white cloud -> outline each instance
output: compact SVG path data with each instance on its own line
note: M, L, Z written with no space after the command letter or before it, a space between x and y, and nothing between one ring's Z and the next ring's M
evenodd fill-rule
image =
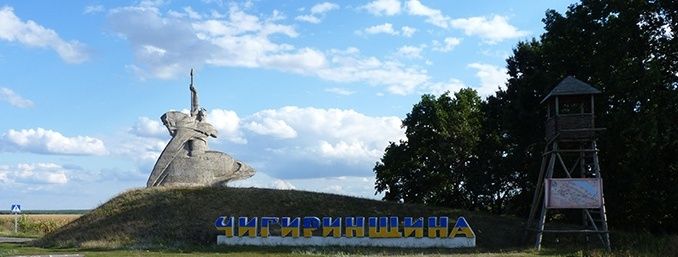
M202 19L202 15L201 15L192 9L192 7L188 6L183 8L184 12L188 15L189 18L194 19Z
M284 179L284 180L274 178L263 172L258 172L251 178L246 180L236 181L228 185L238 187L254 187L263 188L286 189L290 189L338 194L357 197L376 199L381 199L384 194L375 195L374 190L375 180L374 176L337 176L317 178Z
M449 91L452 94L458 91L463 88L468 88L468 86L464 84L461 80L455 79L450 79L449 81L445 82L432 83L428 85L427 86L421 93L424 94L424 93L428 93L436 95L441 95L444 93Z
M401 34L406 37L411 37L418 29L406 26L401 27L400 31L396 28L390 23L384 23L382 24L376 25L365 28L365 29L354 32L359 35L366 34L387 34L391 35L396 36Z
M360 7L361 8L366 10L374 15L381 16L392 16L401 13L401 4L399 0L377 0L369 3L365 5Z
M400 117L391 116L379 117L365 115L352 110L287 106L281 108L263 110L241 117L234 112L215 108L208 116L209 122L219 129L219 134L227 130L232 135L225 140L210 140L209 149L224 152L255 167L258 177L260 172L269 174L277 179L304 178L335 176L370 176L372 167L381 156L389 141L397 141L404 138ZM154 133L136 133L131 129L127 134L116 137L107 142L111 147L113 154L131 158L140 166L139 170L149 171L168 141L157 138ZM249 186L274 187L272 181ZM140 118L138 123L148 123ZM137 124L134 127L144 127ZM290 182L296 187L296 182Z
M362 142L350 142L340 141L334 144L324 141L320 141L320 147L319 145L321 155L330 158L336 159L355 160L359 160L367 156L379 157L383 150L379 149L371 149L363 144Z
M409 14L416 16L422 16L427 17L425 21L439 27L444 28L448 28L449 26L448 22L451 18L444 16L440 10L431 8L424 5L418 0L409 0L406 5Z
M139 117L136 123L130 128L130 132L135 135L143 137L167 138L169 134L168 130L165 127L159 120L154 120L147 117Z
M354 94L356 92L348 90L344 88L338 88L334 87L336 88L328 88L323 91L327 92L340 95L344 95L346 96Z
M489 64L473 63L468 65L468 67L473 68L477 70L476 75L480 81L480 87L476 89L480 95L485 96L491 95L495 93L499 88L505 88L505 84L508 79L507 69L491 65Z
M163 56L167 52L166 50L155 46L149 45L145 45L141 47L146 51L143 53L141 54L148 55L152 55Z
M207 116L207 121L211 124L217 129L218 133L218 137L229 141L235 143L240 144L244 144L248 142L243 136L240 130L240 119L236 112L230 110L216 109L212 109Z
M423 49L423 47L419 47L406 45L407 46L400 47L397 52L397 55L407 58L415 59L419 59L422 58L421 53Z
M417 30L416 28L411 27L407 26L403 26L402 28L401 26L402 35L406 37L412 37L413 35Z
M10 105L21 108L29 108L33 106L34 105L32 101L21 96L15 93L15 92L8 88L2 87L0 87L0 101L5 101L9 103Z
M291 183L285 180L278 179L273 181L273 187L274 189L285 190L296 189L296 187Z
M316 77L326 80L345 83L359 82L376 86L385 86L388 92L403 95L414 92L416 88L430 82L427 71L414 66L405 65L394 60L383 60L370 56L361 56L359 50L355 48L323 51L311 48L298 48L290 44L273 42L271 36L296 38L299 34L292 26L276 23L271 19L267 19L248 14L233 4L226 19L205 18L198 20L172 17L156 7L140 6L131 6L112 9L109 13L108 17L112 30L130 42L134 50L136 59L135 63L126 67L142 78L154 77L164 79L172 78L179 74L183 74L193 66L204 64L221 67L241 67L273 69ZM400 34L390 23L376 26L375 31L382 30L387 33ZM413 33L411 28L403 28L403 34ZM327 6L316 10L328 10Z
M530 32L519 30L508 22L508 18L504 16L496 15L489 19L485 17L475 17L451 19L450 17L446 16L439 10L424 5L418 0L409 0L406 5L409 15L422 16L426 17L425 21L441 28L448 28L450 27L463 30L466 35L479 36L486 43L491 44L495 44L504 40L526 36Z
M304 15L295 16L295 20L303 21L311 23L316 24L320 23L324 17L326 13L332 10L339 9L339 5L332 3L328 2L325 2L314 5L310 10L310 14Z
M472 35L481 37L487 44L494 44L502 41L508 39L521 37L530 34L526 31L522 31L513 26L508 23L508 18L499 15L495 15L490 19L483 17L475 17L454 19L450 21L451 26L458 29L462 29L466 35Z
M275 23L275 19L262 20L258 17L246 13L235 6L230 7L227 19L204 18L200 20L181 18L165 15L156 7L129 6L110 10L108 17L112 29L132 44L138 63L128 66L142 77L154 77L164 79L172 78L197 64L210 64L216 66L257 67L281 69L303 65L311 65L303 68L315 68L319 60L321 65L323 57L308 49L296 49L291 45L274 43L268 38L273 35L295 37L299 34L290 26Z
M284 120L269 117L274 115L275 110L264 110L253 115L252 120L243 126L256 134L272 136L278 138L285 139L294 138L298 135L297 131L288 125Z
M332 10L339 9L339 5L332 3L328 2L324 2L322 3L314 5L310 10L312 15L313 14L323 14Z
M318 24L321 22L320 18L317 17L312 15L300 15L296 17L295 16L295 20L308 22L309 23Z
M357 49L349 49L345 51L335 51L332 53L331 60L332 67L317 71L317 75L325 80L344 82L364 82L370 85L383 85L387 86L387 91L393 94L404 95L412 93L416 88L424 85L429 82L429 77L426 70L418 69L406 66L401 63L394 61L383 61L374 57L363 57L359 55Z
M35 129L24 129L19 131L11 129L2 135L1 139L2 143L11 149L7 150L15 150L22 151L45 154L89 155L105 155L107 151L102 140L87 136L65 137L60 133L52 130L48 130L41 128Z
M104 11L104 7L101 5L89 5L87 6L86 6L83 12L85 14L92 14L102 12Z
M271 109L258 112L247 118L248 122L247 129L257 134L270 136L282 139L295 139L288 144L302 143L302 145L297 145L298 153L310 158L322 157L330 159L339 159L349 162L360 162L365 161L371 164L379 158L389 140L396 140L402 138L401 120L396 117L370 117L352 110L307 108L302 108L290 106L277 109Z
M12 42L18 42L31 47L50 48L56 51L63 60L69 63L80 63L85 61L88 57L83 44L74 40L67 42L62 39L54 30L46 28L31 20L25 22L15 15L13 8L7 6L0 8L0 39Z
M272 55L261 58L261 63L266 66L275 67L280 70L288 71L303 74L312 74L316 70L323 68L328 64L325 56L323 53L313 49L305 48L293 53L288 53Z
M280 11L276 9L272 11L272 15L269 17L268 21L271 22L285 20L287 17ZM223 15L219 16L215 16L213 15L214 18L221 18L225 17Z
M110 147L112 155L122 156L131 160L132 160L144 170L148 172L152 171L153 165L166 145L170 137L167 132L167 139L162 139L157 137L143 136L130 133L126 135L120 135L113 139L110 139L106 142Z
M366 28L363 31L368 34L378 34L382 33L392 35L399 35L399 32L392 27L394 26L390 23L385 23L383 24L377 25Z
M69 176L67 175L70 171L62 166L54 163L34 163L32 164L22 163L15 165L0 165L0 185L33 184L43 185L56 184L65 184L69 182Z
M455 47L461 43L461 39L453 37L449 37L445 38L442 44L436 40L433 41L433 50L443 52L448 52L454 49L454 47Z

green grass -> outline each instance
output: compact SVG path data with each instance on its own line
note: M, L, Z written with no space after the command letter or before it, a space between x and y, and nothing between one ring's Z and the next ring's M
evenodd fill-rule
M628 251L621 251L617 250L610 253L600 250L584 250L568 248L547 248L539 252L533 249L520 249L507 251L497 250L486 252L475 249L458 250L440 249L404 249L382 248L312 247L252 247L248 246L234 247L217 246L185 248L153 249L115 249L77 248L41 248L12 244L0 244L0 256L43 254L58 254L75 253L89 256L179 256L258 256L280 257L295 256L339 256L343 257L354 256L441 256L468 257L472 256L489 257L497 257L501 256L512 257L526 256L530 257L543 256L564 256L619 257L644 256L675 256L675 253L667 253L658 255Z
M602 250L596 237L584 245L582 238L562 236L557 244L553 233L544 237L544 251L538 252L528 246L521 245L523 230L523 220L515 217L499 216L453 209L394 203L329 194L298 191L248 188L153 188L125 192L74 221L41 238L30 246L0 244L0 256L23 254L66 252L84 253L88 256L423 256L582 256L605 257L650 256L678 256L678 236L661 236L616 232L611 235L613 250L610 254ZM257 217L268 216L330 216L334 217L357 216L409 216L418 217L435 216L466 217L477 236L477 249L413 249L329 247L239 247L215 246L217 231L212 225L215 219L220 215Z
M466 217L476 234L478 245L484 248L495 249L516 247L521 237L513 235L522 231L522 220L513 217L492 215L446 208L436 208L419 205L402 204L330 194L299 191L246 188L152 188L131 191L121 194L69 224L43 237L36 245L40 246L77 247L88 245L105 244L111 248L128 247L152 247L158 245L176 247L213 245L219 232L213 226L214 220L221 215L254 217L271 216L277 217L330 216L335 217L358 216L407 216L420 217L435 216Z

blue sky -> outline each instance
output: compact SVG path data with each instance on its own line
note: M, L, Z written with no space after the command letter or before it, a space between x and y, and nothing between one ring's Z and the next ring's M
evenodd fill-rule
M486 97L506 81L505 60L517 42L539 36L543 31L542 19L547 8L563 12L573 1L427 1L423 0L333 1L115 1L30 1L0 1L0 194L0 209L9 209L11 203L21 203L24 209L59 209L92 208L123 191L144 186L153 164L170 137L158 118L167 111L189 109L189 68L196 68L195 79L202 106L208 109L208 120L219 130L219 137L209 143L211 148L228 153L256 168L257 175L233 185L319 191L374 198L374 176L372 170L388 142L404 138L399 122L424 93L437 94L470 86Z

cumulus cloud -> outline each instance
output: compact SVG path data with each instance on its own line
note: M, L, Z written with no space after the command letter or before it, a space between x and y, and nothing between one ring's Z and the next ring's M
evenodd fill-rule
M34 163L32 164L23 163L15 165L0 165L0 184L4 185L23 184L37 184L41 185L54 184L65 184L69 182L68 169L67 169L60 165L52 163Z
M258 113L254 116L255 121L251 121L245 125L246 128L255 133L261 135L265 135L283 139L293 138L297 137L298 133L283 120L268 118L270 117L261 117L266 116L266 112L272 112L267 110L262 113Z
M441 10L431 8L424 5L418 0L409 0L406 5L408 12L408 14L416 16L422 16L427 17L425 21L436 26L443 28L448 28L449 26L448 21L449 23L450 18L442 14Z
M411 27L407 26L403 26L402 28L401 26L402 35L406 37L412 37L413 35L417 30L416 28Z
M381 16L392 16L401 13L401 4L399 0L376 0L369 3L359 8L364 9L370 13L374 15Z
M272 184L274 189L286 190L295 189L297 188L291 183L285 180L277 179L275 180L274 180Z
M151 119L147 117L139 117L136 123L130 128L130 132L135 135L141 136L162 138L166 138L168 134L167 130L160 121L159 119L157 120Z
M455 48L455 47L461 43L461 39L453 37L448 37L443 40L443 43L441 43L436 40L433 41L433 50L443 52L449 52Z
M25 98L15 93L15 92L8 88L2 87L0 87L0 101L5 101L9 103L10 105L21 108L29 108L33 106L35 104L30 100Z
M500 88L505 88L505 84L508 79L507 69L487 64L476 63L472 63L467 66L473 68L477 70L476 75L480 81L480 87L476 88L480 95L486 96L494 94Z
M396 28L390 23L384 23L364 28L365 29L355 31L356 34L361 35L367 34L371 35L378 34L386 34L394 36L402 35L406 37L410 37L418 30L412 27L406 26L402 26L400 30Z
M295 17L295 20L303 21L306 22L316 24L320 23L324 17L326 13L332 10L339 9L339 5L332 3L328 2L325 2L314 5L310 10L310 14L302 15Z
M151 171L155 162L166 145L169 139L169 134L166 139L162 139L152 136L143 136L132 134L131 130L130 133L126 135L120 135L113 139L108 140L107 143L111 149L110 151L112 155L121 156L128 158L133 161L139 166L141 170L145 170L147 173Z
M58 132L51 130L40 128L35 129L27 129L17 130L11 129L4 133L0 139L7 150L23 151L44 154L86 155L103 155L107 153L106 148L102 140L87 136L67 137Z
M12 7L5 6L0 9L0 39L11 42L17 42L30 47L51 48L65 61L69 63L80 63L85 61L88 57L83 44L75 40L67 41L63 40L54 30L46 28L31 20L25 22L16 16Z
M240 67L273 69L310 76L315 76L325 80L346 83L359 82L376 86L385 86L389 93L405 95L414 92L416 88L429 82L427 71L414 66L409 66L394 60L384 60L371 56L362 56L357 48L342 50L333 49L325 51L305 47L299 48L289 44L275 42L270 37L298 37L298 32L291 26L278 23L273 19L261 18L247 13L235 5L231 5L228 14L223 18L216 18L206 15L201 15L202 19L197 20L169 15L155 6L138 5L116 8L109 11L108 17L111 29L130 42L134 50L136 61L127 67L142 78L151 77L165 79L171 78L190 69L189 65L204 64L221 67ZM388 24L374 30L384 29L388 33L401 34L399 30ZM402 34L411 34L416 29L403 27ZM316 13L333 9L324 5L316 9Z
M508 23L508 18L500 15L495 15L490 18L480 16L465 18L459 18L453 19L445 15L439 10L424 5L418 0L409 0L406 5L409 15L426 17L426 22L441 28L454 28L463 30L466 35L480 37L486 43L491 44L495 44L507 39L517 38L528 35L529 32L520 30L514 26Z
M470 86L465 85L461 80L455 79L451 79L446 82L442 82L432 83L427 86L421 93L423 94L427 93L437 95L441 95L447 92L453 93L458 91L463 88L467 88Z
M362 31L367 34L380 34L380 33L392 35L399 35L398 31L394 29L393 25L390 23L385 23L383 24L377 25L366 28Z
M374 190L375 179L374 176L338 176L318 178L279 179L270 176L263 172L258 172L252 178L245 180L233 182L229 186L240 187L251 187L281 189L291 189L318 192L331 193L366 198L381 199L384 194L375 195Z
M275 23L276 19L267 19L263 20L256 16L247 14L236 6L231 6L227 19L196 17L189 19L164 14L157 7L130 6L112 9L108 16L112 29L132 43L137 63L128 67L142 77L154 77L164 79L172 78L188 69L191 64L208 64L216 66L228 66L258 68L271 68L301 73L307 70L317 69L325 64L324 54L308 48L297 49L291 45L274 43L268 38L273 35L279 35L296 38L298 34L293 27Z
M240 119L236 112L231 110L217 109L212 109L207 116L207 121L211 124L217 129L218 133L218 138L227 140L233 143L242 144L248 143L244 137L240 129L241 123Z
M507 39L516 38L528 35L528 32L520 30L508 23L508 18L500 15L495 15L490 19L483 17L475 17L454 19L450 21L451 26L458 29L462 29L466 35L480 36L487 44L494 44Z
M243 141L229 140L211 140L210 149L226 152L256 168L260 172L269 174L277 179L312 177L370 175L372 166L382 155L389 141L397 141L405 137L400 118L392 116L380 117L369 116L352 110L287 106L276 109L266 109L242 117L231 111L216 109L207 117L219 117L214 113L221 113L221 117L209 121L221 131L226 131ZM140 165L142 170L149 170L168 141L156 138L154 133L139 133L136 129L132 129L112 145L113 154L130 157ZM145 119L140 118L137 123L145 123ZM264 183L270 186L271 181ZM139 124L133 126L143 128Z
M295 17L295 20L302 21L310 23L317 24L321 22L320 18L317 17L312 15L300 15Z
M330 63L333 64L331 68L324 69L317 71L317 75L326 80L342 82L364 82L370 85L385 85L389 93L401 95L406 95L414 92L416 88L424 85L430 82L430 77L426 70L406 66L399 62L390 60L381 60L375 57L365 57L360 55L358 49L350 48L344 51L333 51Z
M247 119L253 124L272 124L258 127L250 126L245 127L258 135L267 135L287 140L296 139L289 142L303 143L298 148L302 154L309 154L308 157L324 157L330 159L338 159L350 162L359 162L366 161L371 164L373 160L378 159L389 141L401 139L403 133L400 127L401 121L396 117L370 117L352 110L305 108L288 106L278 109L263 110L254 114Z

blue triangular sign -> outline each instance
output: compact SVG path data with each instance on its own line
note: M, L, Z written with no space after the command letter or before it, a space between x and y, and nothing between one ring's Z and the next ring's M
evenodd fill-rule
M14 204L11 207L11 212L14 213L19 213L21 212L21 208L20 205Z
M469 227L469 226L467 222L464 217L459 217L456 222L456 223L454 227L461 227L459 228L465 227Z

